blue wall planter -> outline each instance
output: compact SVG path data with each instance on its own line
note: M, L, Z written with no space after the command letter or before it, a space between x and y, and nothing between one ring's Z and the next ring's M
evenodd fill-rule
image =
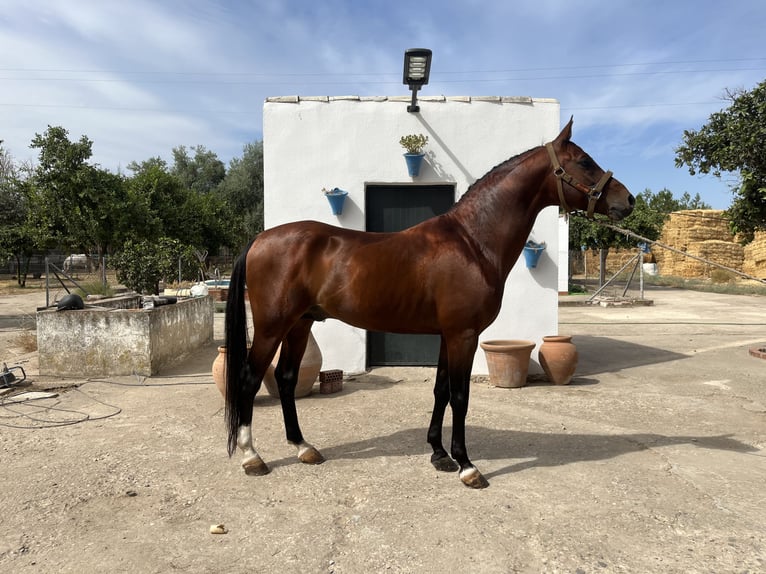
M418 154L406 153L402 155L404 155L407 165L408 172L411 177L418 177L420 169L425 153Z
M335 188L328 192L325 192L325 196L326 196L330 204L333 215L341 215L342 213L344 203L347 196L349 192L337 188Z
M523 250L527 268L536 268L537 264L542 253L546 247L546 243L537 243L530 240L526 242Z

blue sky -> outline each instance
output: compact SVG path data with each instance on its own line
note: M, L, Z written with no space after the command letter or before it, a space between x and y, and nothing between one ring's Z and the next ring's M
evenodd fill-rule
M124 169L128 163L159 156L170 160L172 147L203 145L226 162L241 154L243 145L262 138L262 107L265 97L285 95L408 95L407 87L401 84L403 51L413 46L433 49L432 79L421 95L496 95L553 98L560 100L562 125L574 114L574 139L634 192L668 188L677 196L698 193L716 209L729 206L731 178L699 177L674 167L674 153L685 129L699 129L712 113L725 107L724 89L752 88L766 77L766 49L763 42L766 2L759 0L710 1L706 0L543 0L504 2L441 0L203 1L193 0L0 0L0 138L16 160L36 159L29 141L49 125L63 125L73 141L84 134L93 141L93 161L110 170Z

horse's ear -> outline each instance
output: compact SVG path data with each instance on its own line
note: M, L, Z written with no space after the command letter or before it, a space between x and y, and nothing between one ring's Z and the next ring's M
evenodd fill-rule
M570 141L572 132L573 116L571 116L569 121L558 136L555 141L561 143Z

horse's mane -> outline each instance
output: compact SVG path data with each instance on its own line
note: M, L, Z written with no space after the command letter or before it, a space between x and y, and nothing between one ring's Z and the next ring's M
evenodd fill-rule
M467 190L455 204L453 209L475 195L482 189L486 187L492 187L495 182L501 180L510 172L514 169L529 155L537 150L539 146L516 155L498 164L469 186Z

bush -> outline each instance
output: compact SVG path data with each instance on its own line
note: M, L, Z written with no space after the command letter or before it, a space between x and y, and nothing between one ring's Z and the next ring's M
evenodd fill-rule
M182 279L192 280L196 279L199 267L192 248L181 244L178 240L163 238L157 241L151 242L147 241L135 242L128 240L123 247L122 251L116 254L112 260L113 265L117 270L117 279L128 288L143 294L159 294L159 281L177 277L178 273L179 259L181 263L181 273Z

